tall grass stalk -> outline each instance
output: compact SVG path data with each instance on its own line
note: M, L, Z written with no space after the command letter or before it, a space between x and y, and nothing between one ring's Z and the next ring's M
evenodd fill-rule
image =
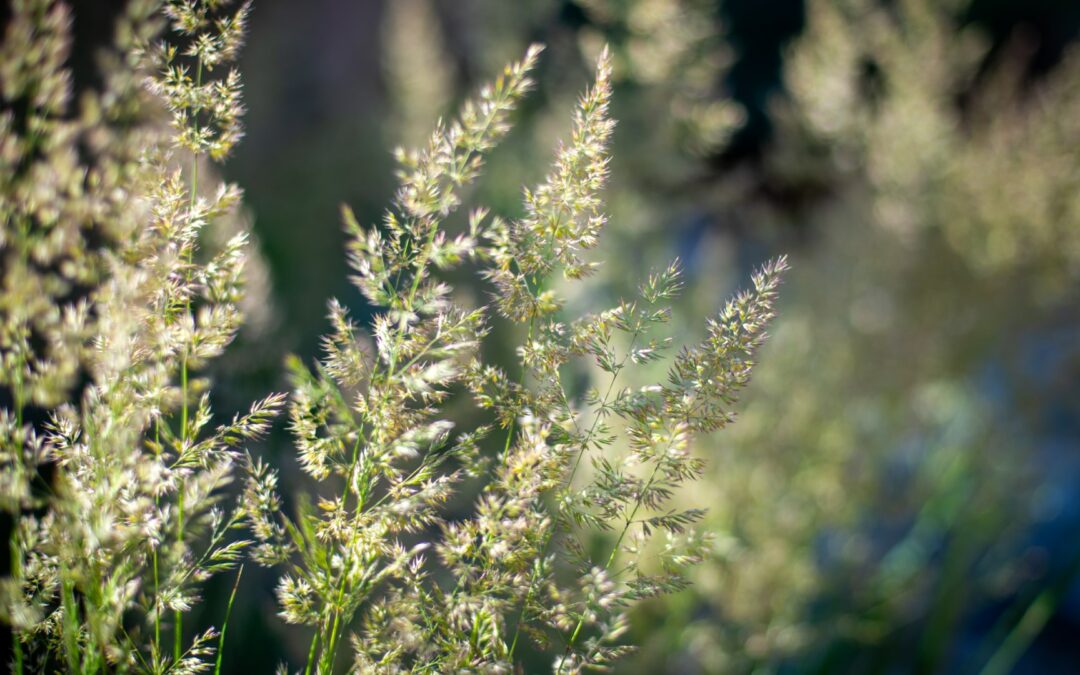
M234 217L240 190L201 172L200 163L224 159L241 136L240 79L232 65L243 39L249 6L218 0L131 0L121 13L113 41L98 56L99 73L76 92L70 62L72 11L61 0L20 0L14 4L0 52L4 68L0 135L4 138L0 193L0 271L4 276L0 299L1 387L14 391L17 411L0 410L0 467L4 510L13 519L12 577L4 580L1 616L14 626L19 668L29 671L191 673L209 668L224 639L209 627L184 643L183 614L199 601L198 588L210 576L234 568L249 541L232 536L243 515L225 496L243 445L263 435L284 399L271 395L229 422L210 427L209 383L197 373L232 341L241 324L248 235ZM162 613L173 616L173 648L162 651ZM186 180L177 150L191 156ZM34 422L22 419L25 406L35 407ZM46 469L52 485L41 487Z
M426 148L398 151L400 187L381 227L364 228L343 208L353 280L377 311L368 341L336 300L330 303L331 332L324 338L324 357L309 367L292 358L291 425L303 470L318 483L340 475L344 488L316 498L318 511L302 507L294 518L281 513L274 471L252 462L245 497L260 563L287 566L277 589L284 619L313 630L304 673L328 675L336 668L341 637L353 629L353 670L435 673L514 670L524 637L552 657L552 670L576 672L609 664L630 648L620 642L629 607L642 598L683 587L682 569L703 557L704 538L692 528L702 511L666 508L676 486L699 475L704 463L690 454L691 435L720 429L732 420L729 409L746 383L768 321L785 261L769 262L754 278L754 290L737 295L706 327L705 338L673 356L667 381L640 389L616 387L621 370L660 360L674 340L656 334L669 317L664 305L682 286L677 264L649 276L637 297L596 315L565 316L556 274L570 283L588 276L597 266L586 258L607 222L600 194L609 172L606 148L615 124L607 117L612 69L606 49L598 59L595 84L579 100L570 140L559 148L552 171L543 184L525 191L524 217L513 221L476 208L461 231L447 229L445 219L460 206L462 189L477 176L484 156L508 128L508 116L530 85L527 75L540 53L535 47L465 106L456 121L437 127ZM516 382L478 356L491 313L527 328L518 349L522 372ZM472 261L494 300L487 306L458 306L439 271ZM493 413L492 423L454 433L445 412L453 386L461 383L479 409ZM605 389L575 400L564 385L561 369L584 361L604 373ZM471 516L455 523L445 519L440 507L470 475L485 482ZM580 540L616 528L621 528L606 562L591 563ZM485 459L479 444L497 425L506 430L500 453ZM666 533L666 543L656 556L643 551L654 530ZM616 557L625 562L619 574L608 573ZM549 651L559 639L570 649ZM580 422L585 407L592 424Z

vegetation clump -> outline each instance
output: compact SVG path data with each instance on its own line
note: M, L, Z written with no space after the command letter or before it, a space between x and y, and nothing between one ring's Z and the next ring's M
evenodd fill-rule
M597 268L589 255L607 222L602 195L609 163L611 62L605 49L547 179L524 193L523 216L506 218L477 207L460 228L452 218L490 151L506 133L541 50L534 46L417 150L397 152L400 186L381 226L366 229L344 208L352 280L377 311L367 335L332 301L324 357L312 366L290 359L289 424L304 472L321 487L311 506L301 498L296 515L284 514L274 470L240 451L265 433L287 397L273 394L227 424L211 425L210 381L197 375L232 342L243 319L248 236L233 220L241 190L215 178L208 162L224 160L242 135L240 78L234 67L250 7L221 0L131 1L101 59L101 85L76 94L70 69L72 11L57 0L18 0L2 46L0 136L1 384L9 399L0 411L0 485L10 531L10 574L3 579L0 614L13 627L13 671L193 673L220 668L225 629L184 627L184 615L199 603L199 586L212 575L236 569L246 548L260 564L285 566L278 589L283 619L312 629L305 673L333 673L342 642L354 627L352 672L511 672L526 651L547 653L554 673L604 667L625 652L626 611L637 601L684 587L683 569L703 557L707 538L694 527L704 511L671 506L678 486L701 476L705 465L689 448L692 437L726 427L770 320L785 260L771 262L706 325L704 339L671 355L667 304L682 288L678 263L648 277L637 296L596 314L572 316L559 286L583 280ZM485 361L480 347L496 321L517 338L517 376ZM492 298L487 306L458 299L442 273L469 265ZM642 388L620 382L623 371L664 359L670 363L667 379ZM458 430L448 407L465 396L490 417L487 423ZM592 362L606 379L587 391L564 380L569 364ZM467 515L450 519L443 505L469 483L482 485ZM233 503L227 489L242 464L246 477L240 502ZM218 247L210 231L240 230Z
M231 64L242 41L249 5L230 11L221 1L130 2L115 30L115 44L101 55L101 87L76 94L68 61L72 40L71 9L53 0L16 1L2 48L0 231L3 283L0 304L1 383L11 399L0 411L0 472L4 509L10 522L10 575L4 579L0 612L13 629L13 672L199 672L208 668L219 633L211 627L185 635L182 617L199 602L198 586L212 575L235 568L248 541L235 535L242 515L225 496L238 462L237 448L263 434L284 398L272 395L229 423L212 427L208 382L196 374L231 342L240 324L247 235L241 230L216 250L203 246L208 228L222 227L241 199L238 187L208 179L202 161L224 159L240 136L240 80ZM166 41L159 35L167 22L172 31Z
M708 325L705 339L673 355L667 380L637 389L619 384L622 371L667 357L673 338L659 334L670 315L665 305L682 287L677 263L649 277L636 297L600 313L568 319L552 277L581 281L597 266L586 259L606 223L601 195L608 173L610 62L606 50L599 57L595 82L578 102L571 139L559 147L551 172L540 186L524 190L524 217L509 219L474 209L464 230L453 235L443 226L480 170L484 155L508 129L508 115L530 86L528 75L541 51L536 46L465 106L456 122L438 126L424 150L398 151L400 186L381 227L364 230L345 208L353 281L377 309L368 341L338 302L331 302L324 357L311 370L294 360L290 419L304 471L319 482L340 475L345 487L289 519L279 514L274 474L258 464L247 487L262 563L290 562L278 589L284 619L314 628L306 672L331 672L343 632L358 614L363 628L353 638L355 668L363 672L512 672L525 642L552 655L554 673L606 666L625 651L626 612L636 601L683 587L682 569L702 558L705 537L694 528L702 509L674 510L669 502L678 485L701 476L704 462L689 451L691 437L727 426L738 391L747 383L755 351L764 339L785 260L769 263L754 278L753 289L737 296ZM518 378L482 360L480 348L494 314L522 327ZM472 260L493 294L490 307L463 307L436 273ZM445 408L453 386L462 385L479 407L493 412L491 423L454 434ZM439 509L469 475L487 480L469 518L451 521ZM562 376L567 363L591 359L607 381L577 397ZM489 434L501 435L501 450L487 469L477 445ZM595 530L613 534L599 554L585 545ZM624 464L603 452L620 439L630 452ZM655 555L646 554L657 533L664 534Z

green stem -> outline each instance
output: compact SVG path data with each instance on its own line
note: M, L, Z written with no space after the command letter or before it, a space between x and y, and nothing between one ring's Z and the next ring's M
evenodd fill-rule
M631 526L643 502L644 497L654 482L661 465L658 460L649 478L635 502L634 506L629 514L608 558L604 565L603 569L607 571L615 559L623 541ZM584 624L584 612L577 623L565 650L567 654L571 652L576 643ZM564 661L562 661L556 675L561 675ZM670 450L673 441L667 446Z
M107 642L112 636L106 636L100 624L94 625L95 621L100 621L100 609L106 606L103 590L104 586L100 566L94 565L84 595L84 622L88 624L88 628L91 644L84 652L84 659L80 675L95 675L107 661Z
M604 566L604 570L609 569L615 558L620 547L642 504L644 496L651 487L661 466L658 461L645 485L626 521Z
M150 542L154 590L154 602L156 606L159 599L159 568L158 547L152 542ZM158 658L160 654L161 611L159 607L154 607L154 659ZM160 417L155 422L155 446L160 453ZM159 497L155 496L155 507L158 507L160 501Z
M18 524L18 518L16 517L13 523L13 530L10 542L11 570L13 579L19 582L21 575L21 562L20 558L21 554L17 532ZM14 675L22 675L24 667L23 662L23 653L18 629L13 625L11 630L14 661L13 668Z
M981 671L981 675L1007 675L1051 617L1059 599L1057 589L1049 588L1038 595L1025 612L1019 621L1001 644Z
M158 601L159 597L159 562L156 547L151 543L152 553L152 564L155 605ZM155 607L154 616L154 646L155 656L160 653L160 609Z
M438 231L438 225L432 225L421 254L415 275L404 307L411 311L412 306L421 281L422 276L430 254L430 250ZM391 351L391 358L386 379L392 378L395 372L397 357L397 348ZM400 345L400 339L394 341Z
M181 420L181 452L185 452L188 440L189 394L188 375L188 356L186 351L181 362L181 379L182 397ZM194 152L192 163L192 182L189 201L189 216L193 213L197 200L197 196L199 176L199 154ZM174 662L180 661L183 629L183 620L181 611L174 611ZM181 480L178 497L178 523L177 534L178 542L182 547L184 536L184 486ZM195 83L195 89L201 88L203 64L200 57L197 64ZM189 295L185 305L185 313L191 315L191 300ZM188 248L188 263L192 260L193 250Z
M1000 641L997 648L987 662L980 675L1003 675L1011 671L1014 665L1024 654L1052 616L1054 611L1072 586L1080 570L1080 549L1074 551L1067 565L1055 581L1044 588L1032 601L1005 638Z
M305 668L305 675L311 675L311 669L315 659L315 655L320 641L321 633L317 628L313 632L312 639L309 648L307 660Z
M326 645L318 659L320 672L331 673L338 643L337 635L342 621L341 607L348 582L348 573L349 561L347 555L343 562L343 569L335 604L331 615L330 630ZM411 309L430 255L430 250L438 231L437 225L432 225L419 258L416 272L407 297L404 308ZM360 438L354 447L351 465L343 495L343 502L347 497L350 485L348 481L356 471ZM393 349L384 379L389 381L396 373L397 349ZM316 641L313 639L309 660L305 675L310 674L311 658L315 650ZM358 494L357 513L363 509L363 497ZM400 344L400 339L396 339L396 343ZM377 375L372 373L373 378Z
M627 354L618 365L614 372L602 399L596 415L579 450L573 466L566 483L567 487L571 486L593 435L597 427L614 385L634 346L641 333L635 332L631 340ZM534 569L526 596L521 609L516 618L514 632L508 658L512 660L519 638L522 619L535 592L538 579L538 570ZM546 539L540 553L540 560L544 557L553 538L555 528ZM563 390L563 400L569 412L569 403ZM580 628L580 622L575 631L575 637Z
M502 454L504 461L511 446L516 428L516 419L511 419L505 440ZM463 584L465 580L465 575L459 576L450 596L449 606L453 606ZM508 660L512 658L518 639L521 615L524 611L524 607L519 615L515 627L513 642L509 651ZM530 321L526 341L531 340L535 323L535 316ZM518 381L518 386L523 386L526 376L527 369L523 366ZM526 604L532 592L532 584L535 579L535 571L534 576L530 583L530 589L527 595ZM469 564L475 562L473 557Z
M188 378L187 361L186 357L182 360L181 377L183 402L181 420L182 427L181 434L182 453L187 443L188 393ZM184 539L184 485L181 480L178 496L177 521L177 541L182 547ZM182 633L182 613L178 610L174 610L174 662L179 662L181 655Z
M329 633L329 640L327 648L324 652L320 664L320 675L324 673L328 674L332 672L334 662L336 655L337 641L337 637L341 620L342 612L341 606L343 601L346 584L343 582L339 589L338 595L336 599L332 622Z
M77 637L79 629L79 624L71 580L63 579L61 585L65 627L63 633L64 650L69 672L73 675L82 672L78 658L79 648Z
M189 396L188 377L188 356L185 351L181 361L181 388L182 392L181 413L181 452L186 451L188 436ZM192 166L192 182L189 201L189 215L193 214L197 199L199 172L199 153L193 153ZM182 613L178 610L174 610L174 644L173 653L175 662L180 661L183 627ZM184 487L182 481L179 487L177 511L178 516L177 535L178 542L182 547L184 535ZM196 71L195 88L201 87L203 63L199 58ZM191 301L189 296L185 304L185 314L191 314ZM192 258L192 249L187 252L189 264Z
M228 601L220 635L219 636L214 675L220 675L226 634L228 624L234 602L243 571L242 564L239 569Z
M11 578L21 585L21 559L22 555L19 534L20 513L15 513L12 518L12 530L9 541ZM14 675L22 675L24 671L24 658L18 629L13 625L11 630L14 661L13 668ZM21 381L18 377L13 386L13 395L15 407L17 427L21 429L23 425L23 407L24 409ZM17 453L17 460L21 466L24 454L21 446Z
M342 568L342 574L335 603L332 608L333 619L331 622L329 614L323 622L323 631L332 626L326 648L319 657L319 672L330 672L325 666L328 651L331 669L336 647L336 641L335 637L340 620L340 609L346 589L348 580L348 564ZM350 464L351 468L346 478L341 498L343 506L349 494L352 477L357 469L360 446L363 436L357 438L353 448ZM316 645L316 639L313 640L305 673L309 674ZM358 489L356 510L358 511L364 507L365 495L360 494ZM321 636L317 630L315 638ZM346 558L345 563L349 563Z

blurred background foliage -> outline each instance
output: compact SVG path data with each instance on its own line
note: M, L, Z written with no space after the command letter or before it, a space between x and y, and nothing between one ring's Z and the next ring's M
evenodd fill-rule
M696 449L710 460L710 474L683 499L710 510L706 527L716 535L712 559L698 569L692 589L640 611L631 634L644 647L621 672L718 673L1067 673L1080 659L1080 316L1080 3L1067 0L539 0L258 0L244 58L248 137L224 172L243 187L266 263L266 308L216 372L222 416L281 384L284 354L315 355L329 296L343 298L362 319L364 301L347 284L338 206L348 202L363 222L377 223L393 189L391 148L416 142L478 82L538 40L547 44L535 91L477 189L475 201L515 216L522 186L541 178L591 62L605 41L615 52L617 127L601 276L572 298L568 312L600 309L631 292L647 271L679 256L687 272L687 291L676 310L677 334L690 335L755 264L782 252L793 259L779 316L735 425ZM250 570L230 630L231 672L266 672L307 643L274 618L273 575ZM88 51L119 3L76 3L78 47ZM285 498L300 480L284 433L265 452L283 471ZM207 611L218 617L229 579L210 589Z

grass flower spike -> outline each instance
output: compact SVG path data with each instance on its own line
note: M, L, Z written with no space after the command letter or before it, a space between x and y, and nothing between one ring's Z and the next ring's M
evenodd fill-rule
M4 143L2 255L7 269L3 294L4 378L15 405L2 411L2 469L8 517L12 519L11 576L5 580L4 615L15 626L14 671L190 673L204 671L214 659L216 629L184 630L183 616L197 601L200 582L234 567L247 541L233 536L242 516L223 496L237 463L237 448L263 434L283 400L272 395L226 425L211 425L209 383L195 374L230 343L241 322L246 236L242 231L219 250L203 250L202 234L230 215L240 199L239 189L205 175L199 184L200 162L225 157L240 134L239 80L235 72L215 80L216 69L235 59L248 6L232 11L221 1L131 2L116 29L116 45L102 56L103 86L75 100L67 60L71 30L70 11L60 1L17 1L4 44ZM167 21L177 42L154 43ZM45 289L38 303L23 299Z
M579 102L570 139L558 149L552 170L540 186L525 191L524 217L512 220L475 209L464 231L452 236L445 220L460 204L462 188L477 176L484 154L506 132L508 114L524 92L539 50L535 47L464 108L457 122L438 126L426 149L398 153L401 185L381 227L364 230L345 208L353 280L379 312L366 338L337 301L330 304L331 331L324 340L325 356L310 369L294 359L290 415L303 469L318 482L340 477L340 492L323 493L291 519L278 514L275 474L255 463L247 487L261 562L285 561L290 568L278 586L283 618L313 630L305 673L333 673L345 630L359 620L352 642L356 672L514 672L526 651L549 651L554 673L606 666L630 648L621 642L628 608L641 598L682 587L681 568L702 557L702 537L692 529L701 511L672 511L666 504L679 484L700 475L703 463L690 452L692 436L724 427L765 333L785 261L771 263L709 324L705 341L674 356L667 381L637 390L616 386L621 370L663 358L673 339L656 334L669 316L664 305L682 286L677 264L647 279L639 297L599 314L567 319L557 285L584 279L597 265L588 259L606 222L601 192L607 180L611 68L606 49L599 59L595 81ZM518 351L522 372L518 381L480 358L479 343L489 332L492 311L527 331ZM494 293L491 307L459 307L437 272L472 259ZM459 431L447 418L452 386L462 384L479 408L493 412L492 423ZM468 475L487 479L470 518L448 521L441 504L461 490ZM563 381L563 369L585 360L605 372L604 392L574 393ZM653 533L667 533L654 573L642 561ZM501 449L488 472L480 447L498 426ZM586 547L586 537L608 533L602 556ZM623 464L607 451L621 449L632 459Z

